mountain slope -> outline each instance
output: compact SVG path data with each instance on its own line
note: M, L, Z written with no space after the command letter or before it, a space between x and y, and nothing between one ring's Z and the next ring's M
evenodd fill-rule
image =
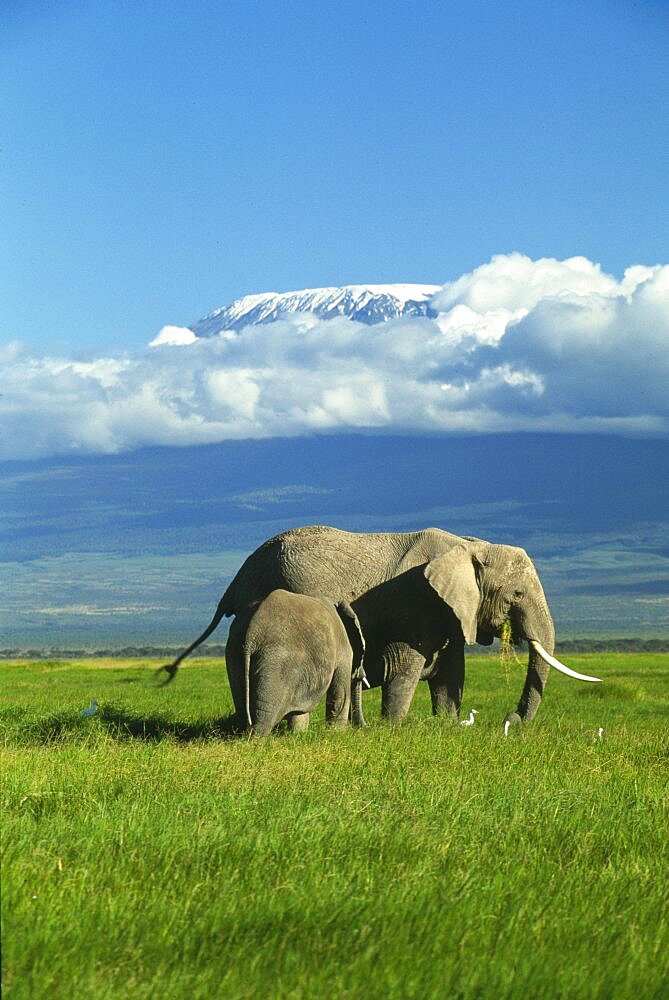
M241 329L245 326L273 322L288 314L307 312L326 319L342 315L369 325L405 315L418 316L433 315L430 309L430 298L440 290L440 286L419 284L391 284L387 285L354 285L277 293L271 292L240 297L229 305L215 310L192 325L191 328L198 337L214 336L224 331Z
M410 530L431 525L525 547L537 563L560 636L669 636L669 527L665 485L669 471L669 441L582 435L504 434L461 438L342 435L231 442L188 448L155 448L126 454L0 464L0 580L5 581L0 610L0 648L93 648L184 643L205 626L226 585L250 551L268 537L295 524L324 523L351 530ZM223 641L225 627L214 638Z

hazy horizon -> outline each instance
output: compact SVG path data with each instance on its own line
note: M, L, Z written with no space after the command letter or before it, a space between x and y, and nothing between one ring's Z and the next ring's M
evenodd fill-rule
M5 593L0 612L0 648L32 647L87 648L186 644L207 625L218 599L247 554L265 539L295 524L324 523L349 530L412 530L431 525L525 547L537 564L556 623L558 638L619 637L669 637L669 519L666 502L669 442L604 436L517 434L456 437L337 435L176 448L155 448L117 456L75 457L0 464L0 542ZM214 644L225 641L224 626L211 637Z

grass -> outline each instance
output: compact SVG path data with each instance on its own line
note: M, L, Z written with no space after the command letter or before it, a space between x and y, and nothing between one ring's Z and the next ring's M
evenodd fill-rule
M230 722L231 705L222 661L194 660L168 688L157 688L149 661L34 662L0 665L3 696L3 984L7 998L257 998L346 998L665 997L669 971L667 807L669 656L664 653L570 656L573 668L604 677L603 685L583 685L554 674L536 722L503 738L500 722L521 691L524 669L479 657L470 660L463 709L479 708L476 725L467 729L430 716L427 685L421 685L406 724L394 728L378 721L378 691L365 694L368 731L326 731L320 710L308 734L251 741L235 737ZM101 705L97 717L83 720L78 713L95 696Z

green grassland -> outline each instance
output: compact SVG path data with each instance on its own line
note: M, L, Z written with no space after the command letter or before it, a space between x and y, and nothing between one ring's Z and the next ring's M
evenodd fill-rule
M396 728L378 720L379 692L365 694L368 730L327 731L320 710L307 734L251 741L234 736L229 717L232 709L222 661L200 659L187 664L170 687L157 687L151 660L2 663L3 982L6 998L312 998L553 998L666 998L669 973L667 791L669 712L669 654L595 654L569 656L573 668L605 678L601 685L585 685L554 674L536 722L503 736L501 720L517 700L525 668L478 656L470 660L463 708L480 710L471 729L430 716L427 686L421 684L408 720ZM97 717L85 719L78 714L93 696L101 703Z

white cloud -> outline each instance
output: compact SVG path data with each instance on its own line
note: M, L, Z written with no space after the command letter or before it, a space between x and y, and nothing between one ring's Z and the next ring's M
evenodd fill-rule
M654 269L640 266L628 269L622 283L602 272L600 265L579 256L560 261L549 258L534 261L519 253L493 256L491 261L454 281L445 285L432 302L438 309L446 311L461 303L483 314L495 309L529 310L546 298L598 294L611 297L633 293L637 285L652 276Z
M0 363L10 363L18 359L24 350L23 344L18 340L13 340L4 345L0 345Z
M435 319L407 317L370 327L343 318L321 321L312 315L291 317L224 337L195 340L166 327L143 353L85 361L32 356L17 343L0 352L0 457L19 459L66 452L115 452L152 444L177 445L360 428L451 433L517 430L652 433L669 433L669 266L631 266L619 282L585 258L533 261L519 254L498 257L444 287L432 302L440 311Z
M169 325L162 327L158 334L149 344L150 347L156 347L164 345L184 345L192 343L196 340L196 336L192 330L188 328Z
M229 418L243 420L253 424L256 416L256 410L260 397L260 388L254 379L254 371L241 368L229 370L216 369L208 373L205 378L212 404L220 409L220 413L227 413Z

